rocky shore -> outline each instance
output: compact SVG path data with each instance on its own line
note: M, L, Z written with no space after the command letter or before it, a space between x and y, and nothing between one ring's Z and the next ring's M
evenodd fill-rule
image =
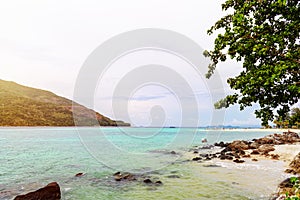
M294 132L288 131L281 134L276 134L268 135L262 138L256 139L250 140L252 141L238 140L227 143L221 142L210 145L199 147L194 148L190 151L197 155L190 160L194 161L199 162L207 161L215 159L227 161L231 161L235 163L244 163L246 159L252 162L257 162L260 160L270 159L271 160L281 160L286 163L286 167L285 172L291 174L291 176L297 176L300 172L300 138L298 134ZM291 194L293 186L290 182L290 178L284 180L279 184L277 193L274 197L274 199L284 199L287 191L290 195ZM204 149L216 149L216 148L220 149L212 153L198 153Z

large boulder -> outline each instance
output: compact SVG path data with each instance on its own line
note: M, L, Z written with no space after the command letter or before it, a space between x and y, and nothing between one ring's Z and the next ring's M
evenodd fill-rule
M260 146L259 145L258 151L262 154L268 154L270 151L274 151L275 149L273 145L268 144L264 144Z
M33 192L28 193L24 195L19 195L14 198L14 200L60 200L61 198L61 192L58 183L54 182L50 183L48 185Z
M228 149L229 148L233 151L241 150L245 150L249 149L249 146L247 142L245 141L235 140L237 141L234 141L228 145Z

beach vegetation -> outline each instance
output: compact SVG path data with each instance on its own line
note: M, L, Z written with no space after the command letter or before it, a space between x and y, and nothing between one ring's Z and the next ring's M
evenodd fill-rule
M300 191L299 178L296 177L292 177L291 176L290 181L292 185L292 190L290 192L286 192L286 195L285 193L286 197L285 200L300 200Z

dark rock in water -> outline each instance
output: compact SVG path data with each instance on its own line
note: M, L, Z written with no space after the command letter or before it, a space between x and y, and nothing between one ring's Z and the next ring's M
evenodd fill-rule
M168 175L167 178L180 178L180 176L178 175Z
M134 175L129 173L126 173L122 175L122 179L131 181L136 180L136 179Z
M122 172L117 172L112 175L114 176L122 174L120 173Z
M214 148L214 145L206 145L199 148L200 149L210 149Z
M60 200L61 198L61 192L58 183L54 182L50 183L48 185L33 192L28 193L24 195L19 195L14 198L14 200Z
M155 184L157 185L161 185L164 184L160 181L156 181Z
M222 160L225 160L227 158L226 155L221 155L218 157Z
M114 178L116 181L121 181L122 180L122 176L119 174L120 175L115 175Z
M149 184L153 182L149 179L145 179L143 182L147 184Z
M176 154L176 152L174 151L169 152L172 154Z
M225 153L231 151L232 151L231 147L228 146L224 148L221 152L221 153Z
M197 151L192 152L195 154L200 153Z
M226 159L229 160L233 160L233 157L229 156L226 156Z
M74 176L76 177L80 177L84 175L84 173L78 173Z
M210 155L206 154L199 154L199 156L204 157L208 157Z
M230 152L225 154L227 156L234 156L234 154Z
M226 147L230 144L228 143L224 143L222 140L220 143L216 143L213 145L221 147L224 148L222 147Z
M213 164L209 164L207 165L203 165L203 167L221 167L219 165Z
M253 158L252 161L256 161L254 162L259 161L257 159Z
M136 179L135 175L131 174L132 173L127 173L127 172L123 174L120 172L118 172L114 174L114 179L117 181L125 180L128 181L132 181L136 180Z
M202 158L200 157L195 157L191 160L195 161L202 160Z
M232 161L236 163L242 163L246 161L242 160L236 159Z

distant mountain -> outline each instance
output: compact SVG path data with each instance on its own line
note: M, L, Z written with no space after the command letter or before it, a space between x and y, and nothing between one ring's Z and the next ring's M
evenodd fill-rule
M14 82L0 80L0 126L75 126L74 119L82 126L95 126L100 124L102 126L130 126L130 124L122 121L115 121L96 112L72 101L68 99L58 96L51 92L39 89L32 88L20 85ZM76 107L76 113L73 113L72 106L73 102ZM73 119L73 114L76 116Z
M261 126L257 125L247 125L241 126L225 125L218 125L216 126L206 126L200 127L198 128L211 129L240 129L249 128L247 129L256 128L261 128Z

